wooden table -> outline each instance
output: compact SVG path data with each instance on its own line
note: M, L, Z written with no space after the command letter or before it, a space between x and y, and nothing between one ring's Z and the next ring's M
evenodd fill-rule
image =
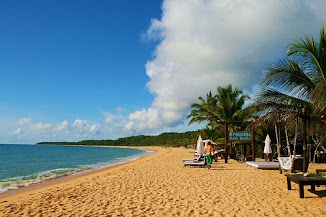
M299 190L300 198L304 198L304 187L305 185L309 185L311 186L311 190L315 191L315 186L318 185L326 185L326 177L315 175L310 174L309 176L305 177L302 175L286 175L287 179L287 186L288 190L291 190L291 181L296 183L299 184Z

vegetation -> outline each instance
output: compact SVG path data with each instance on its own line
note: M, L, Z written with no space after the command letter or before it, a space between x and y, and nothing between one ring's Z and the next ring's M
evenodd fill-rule
M192 131L181 133L171 132L167 133L163 133L159 135L155 136L147 136L143 135L120 138L116 140L85 140L78 142L41 142L36 144L43 145L78 145L101 146L158 146L181 147L189 147L194 148L196 142L199 135L203 134L202 129L197 131Z
M326 38L325 27L321 27L318 42L312 36L305 36L290 44L288 50L286 58L280 60L273 65L267 68L261 85L261 89L255 98L255 103L247 109L243 110L244 101L248 98L242 91L229 85L225 87L218 87L216 96L212 95L211 91L206 95L206 99L199 97L200 103L191 104L191 112L187 117L192 119L188 124L206 122L207 124L205 131L207 135L213 138L213 135L221 133L221 128L217 124L218 121L225 120L244 120L256 115L255 122L257 131L256 136L259 152L261 148L267 132L281 148L282 140L280 139L285 138L288 154L291 154L291 146L296 147L297 143L303 139L298 129L301 124L301 119L303 115L303 108L305 109L309 121L308 128L308 143L315 145L315 155L320 147L326 152L326 148L322 145L326 140ZM284 131L280 129L282 124Z
M307 112L310 124L308 142L316 145L316 151L326 138L325 132L326 114L326 40L325 27L321 27L319 38L318 42L312 36L307 36L300 38L295 42L290 44L288 49L287 58L280 60L273 65L267 68L264 78L261 84L261 89L258 94L252 108L261 115L257 122L262 122L268 120L274 123L283 123L283 126L291 128L292 124L292 144L296 144L298 140L298 130L303 107ZM277 143L281 144L281 140Z
M244 120L246 114L243 109L242 111L245 100L249 98L248 96L243 94L243 93L240 89L236 88L233 89L231 84L224 87L217 87L217 91L216 95L212 95L211 90L206 96L206 100L199 96L200 103L195 103L191 105L191 112L187 117L191 119L189 123L190 124L197 122L200 123L206 121L210 127L216 127L217 121L228 120Z
M219 141L223 137L224 139L224 126L218 124L218 121L233 120L244 120L248 115L247 110L242 110L246 99L250 98L237 88L233 88L231 84L224 87L217 87L217 92L214 96L211 91L206 94L206 100L199 96L200 103L195 103L191 105L191 112L187 117L192 119L190 119L189 124L196 123L206 122L207 124L204 130L206 137L215 141ZM232 131L241 129L244 130L243 126L234 125L230 125L228 130Z
M280 60L275 64L267 68L264 78L261 84L262 87L256 99L256 109L265 113L264 118L275 115L275 113L280 113L293 116L301 114L302 108L306 109L310 116L316 119L322 120L325 116L326 96L326 41L325 28L323 27L320 33L319 43L314 40L313 37L307 37L298 39L298 41L290 44L286 59Z

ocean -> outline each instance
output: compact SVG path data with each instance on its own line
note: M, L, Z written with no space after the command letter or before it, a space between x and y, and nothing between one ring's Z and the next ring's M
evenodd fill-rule
M6 144L0 144L0 193L13 189L45 181L50 179L67 175L92 169L106 167L123 163L134 160L149 153L148 151L138 149L122 148L100 147L78 146L63 146L41 145L28 145Z

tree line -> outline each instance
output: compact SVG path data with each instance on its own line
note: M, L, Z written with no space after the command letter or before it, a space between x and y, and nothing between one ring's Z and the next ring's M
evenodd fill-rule
M198 130L196 131L190 131L181 133L173 132L168 132L153 136L145 135L133 136L121 138L114 140L85 140L77 142L40 142L36 144L40 145L77 145L100 146L160 146L179 147L183 147L194 148L196 142L199 135L203 135L203 130Z

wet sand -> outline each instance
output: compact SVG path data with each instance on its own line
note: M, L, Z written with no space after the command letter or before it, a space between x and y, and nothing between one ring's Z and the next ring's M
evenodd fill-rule
M326 186L316 187L317 192L309 192L309 187L305 187L305 199L299 199L299 188L297 184L292 184L292 191L287 191L286 178L276 170L260 170L250 167L245 164L230 160L228 164L224 164L224 159L214 163L211 170L183 166L182 159L192 157L189 149L155 148L156 153L129 163L77 177L73 177L60 183L54 183L24 192L18 192L10 196L0 198L0 216L326 216L326 212L324 208L326 201ZM325 165L318 164L309 166L309 171L313 172L316 168L326 168Z

